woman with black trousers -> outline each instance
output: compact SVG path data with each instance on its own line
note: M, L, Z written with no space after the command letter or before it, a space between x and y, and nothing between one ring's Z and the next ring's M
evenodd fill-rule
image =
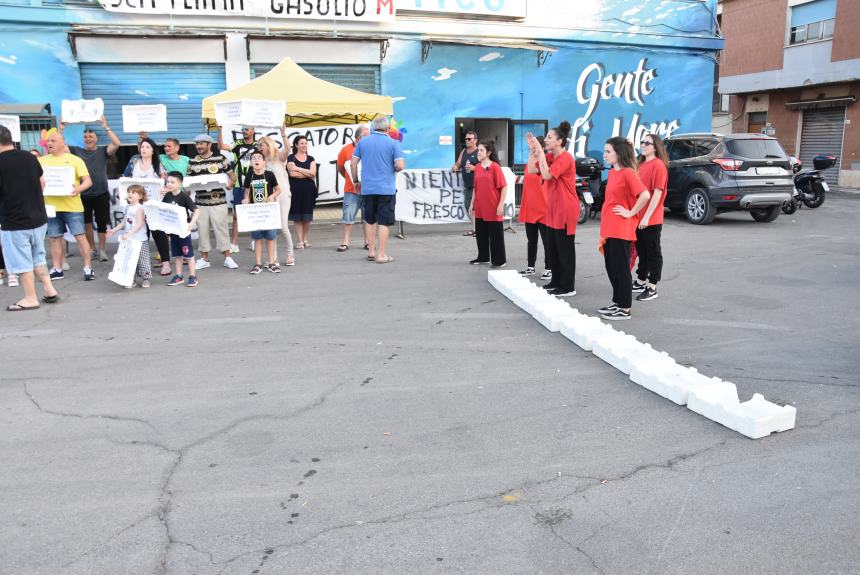
M527 267L518 273L524 276L534 276L538 247L538 238L539 236L544 248L544 270L539 279L548 280L552 278L552 266L549 259L548 246L549 239L548 230L545 224L547 205L546 191L540 171L539 163L535 152L531 152L525 170L522 189L522 198L519 213L519 221L525 225L527 241ZM536 137L542 150L544 146L543 137Z
M630 263L630 245L636 238L637 215L650 200L650 194L638 177L635 153L632 144L624 138L614 137L607 140L604 149L604 162L612 167L607 178L604 203L601 213L600 235L606 270L613 289L613 297L612 304L598 310L605 320L626 320L631 318L630 310L632 303L632 279Z
M506 262L503 225L504 203L507 187L506 180L498 161L493 140L485 140L478 144L477 154L478 164L474 172L474 192L469 213L475 217L475 234L478 251L477 258L469 262L473 265L492 263L492 268L502 268Z
M532 134L526 134L530 149L537 157L547 196L547 211L546 222L549 239L547 247L552 268L552 280L543 287L551 294L560 297L576 296L575 285L576 255L575 248L575 238L577 221L580 213L580 207L576 190L575 161L573 157L566 149L570 137L571 125L564 120L560 125L549 130L545 138L546 154Z
M649 133L644 135L640 143L642 155L639 165L639 178L651 194L651 198L639 221L636 231L636 243L639 260L636 274L637 278L632 285L632 292L640 294L636 297L636 301L649 301L658 297L657 284L661 278L663 263L661 244L662 225L664 221L664 206L668 177L668 156L662 140L658 134Z

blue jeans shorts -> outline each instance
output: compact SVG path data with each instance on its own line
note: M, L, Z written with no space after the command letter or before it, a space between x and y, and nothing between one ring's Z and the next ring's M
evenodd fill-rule
M7 271L14 274L33 272L36 267L46 266L46 255L44 246L47 224L28 230L0 230L0 238Z
M172 258L177 258L181 257L187 260L193 259L195 254L194 253L191 236L187 236L183 239L176 235L170 234L168 235L170 242L170 253Z
M72 236L85 235L85 220L83 212L61 212L57 211L56 217L48 218L47 225L47 236L51 238L63 237L67 227Z
M362 208L363 202L362 196L357 194L347 192L344 194L343 201L343 218L342 223L347 224L354 224L355 222L358 211Z
M276 240L278 230L273 229L271 230L257 230L251 232L251 238L254 240Z
M234 187L232 191L233 206L241 205L244 199L244 195L245 191L244 188Z

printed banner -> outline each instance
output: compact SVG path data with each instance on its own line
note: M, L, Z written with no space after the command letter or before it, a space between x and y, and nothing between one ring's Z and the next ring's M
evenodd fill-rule
M152 230L160 230L166 233L176 235L183 238L188 236L190 232L188 228L187 215L186 209L178 205L159 201L149 201L143 204L146 216L147 225Z
M397 174L397 196L395 214L398 221L416 224L443 224L469 221L468 207L463 186L461 172L439 169L437 170L405 170ZM515 190L516 176L508 167L502 167L507 184L504 208L504 219L513 219L515 212Z
M0 115L0 126L3 126L9 129L11 133L13 142L21 142L20 127L20 119L18 116L10 115Z
M58 167L48 166L43 168L43 172L46 182L43 192L43 196L71 196L74 187L75 175L74 167Z
M62 100L61 105L61 114L62 122L68 124L76 123L99 122L104 114L104 101L100 98L89 100L84 99L78 100Z
M166 14L203 17L220 16L231 17L235 16L324 20L337 20L351 22L380 22L393 21L398 0L325 0L321 1L295 0L153 0L134 2L123 0L98 0L106 11L145 15L154 14Z
M150 132L164 132L168 131L167 118L167 105L159 104L151 105L122 105L123 130L125 133Z
M262 230L280 230L282 226L280 205L277 201L255 204L240 204L235 206L236 213L239 232L246 232Z
M241 99L243 100L215 103L215 109L216 121L219 126L237 126L272 127L279 128L284 122L286 111L286 102L282 100L271 100Z
M142 242L137 240L120 240L117 251L114 257L114 266L112 271L108 274L108 279L116 283L121 286L127 287L133 285L139 256L142 248Z

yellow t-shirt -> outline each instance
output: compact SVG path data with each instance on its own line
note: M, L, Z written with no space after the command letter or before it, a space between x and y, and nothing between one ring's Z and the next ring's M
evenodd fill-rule
M81 179L90 175L83 160L78 157L71 154L65 154L59 157L49 154L39 158L42 167L72 167L75 171L75 175L74 186L80 185ZM83 212L83 206L79 195L77 196L48 196L44 197L46 205L54 206L57 212Z

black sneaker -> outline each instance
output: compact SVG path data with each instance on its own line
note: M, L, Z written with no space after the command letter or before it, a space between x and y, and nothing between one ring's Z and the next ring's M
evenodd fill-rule
M638 280L634 280L632 284L632 292L637 293L644 291L646 287L646 283L640 283Z
M576 295L576 290L566 290L562 288L555 288L555 289L548 291L548 293L557 297L571 297Z
M469 262L472 265L477 265L488 264L491 262L487 261L483 261L478 259L474 259Z
M83 275L83 279L86 281L91 281L95 280L95 276L94 271L90 268L84 268Z
M498 269L503 268L506 266L506 262L504 263L503 263L496 265L495 264L491 266L494 269Z
M549 268L541 274L540 279L543 280L551 280L552 278L552 272Z
M630 312L625 310L621 308L617 308L609 312L602 314L602 317L607 320L615 321L620 320L630 320L631 316Z
M645 290L636 297L636 301L646 301L650 300L657 299L659 296L656 288L646 287Z
M552 284L552 282L550 282L540 287L548 291L557 289L559 287L556 285Z
M519 274L523 276L530 276L535 275L535 268L533 267L526 267L525 269L520 271Z
M604 314L609 313L617 309L618 309L618 305L614 303L613 303L609 305L598 309L597 312L601 314Z

